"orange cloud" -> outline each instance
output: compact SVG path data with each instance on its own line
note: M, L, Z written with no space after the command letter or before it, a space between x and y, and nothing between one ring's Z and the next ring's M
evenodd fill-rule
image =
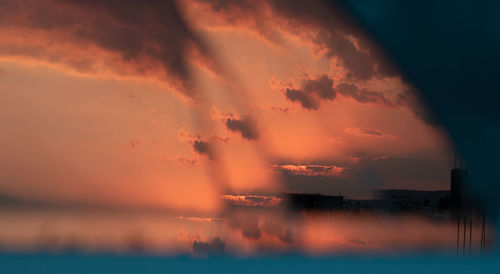
M195 134L180 129L175 139L176 129L189 123L193 109L176 108L175 103L160 104L172 99L149 94L143 97L135 95L120 107L125 111L112 117L98 129L79 127L85 136L97 136L93 140L83 139L75 146L75 140L61 125L69 129L92 120L79 112L80 108L98 115L97 121L110 115L109 111L100 112L98 107L87 110L99 100L92 98L78 107L75 115L69 110L54 112L54 116L82 115L83 119L56 120L60 132L28 129L25 136L45 136L56 141L47 145L34 145L30 152L48 148L42 162L61 169L58 161L72 163L77 171L63 178L50 169L29 173L28 182L35 182L47 173L46 181L56 181L61 185L68 181L81 183L80 190L72 186L63 192L49 194L61 197L75 197L92 183L92 188L125 188L119 192L94 190L80 200L89 200L185 208L206 209L218 208L219 190L231 188L237 190L275 189L280 186L268 158L312 162L319 158L336 160L364 149L368 151L389 150L388 146L368 147L370 142L351 142L348 135L337 137L343 129L361 120L369 124L367 128L349 128L346 132L350 134L391 137L384 132L369 127L384 128L393 121L386 118L395 112L367 109L383 106L395 107L409 101L406 93L388 97L384 90L365 88L373 78L390 76L363 35L320 2L281 1L209 1L191 0L180 2L132 2L126 5L116 0L104 2L29 0L20 5L18 1L6 0L0 4L0 59L28 65L40 63L68 74L94 78L130 79L157 83L162 87L175 89L184 98L196 98L199 94L194 86L201 81L207 105L216 105L229 112L199 108L207 115L193 119L204 127ZM253 34L252 38L227 35L230 47L243 51L252 68L241 65L234 67L250 79L252 94L241 104L235 103L232 93L243 93L237 84L220 83L192 67L201 67L213 73L218 73L218 64L209 47L196 31L202 32L204 38L215 40L213 46L219 46L218 34L203 30L211 28L245 31ZM345 168L340 166L305 164L301 165L283 164L273 168L296 175L333 177L344 175ZM127 149L127 155L114 154L106 138L120 138L121 131L134 133L119 142L124 145L141 149ZM149 146L136 142L136 131L141 140L160 139L171 133L174 137L169 143L142 154ZM49 98L53 104L39 112L45 116L56 105L76 105L74 97L65 102L59 92ZM7 165L13 162L22 163L8 170L37 169L43 166L35 161L27 168L27 158L14 161L5 156ZM299 85L279 83L282 93L268 91L268 81L277 77ZM148 108L148 116L138 117L146 97L156 102ZM98 98L107 105L99 108L119 107L115 97ZM221 60L236 60L235 51L222 51ZM269 107L251 113L244 107L246 103ZM26 124L23 116L18 114L17 124L5 118L7 127ZM253 48L256 36L268 43L261 48ZM302 59L297 57L297 43L301 46L300 53L314 51L316 56L305 53ZM52 156L59 145L63 154L55 161ZM31 137L17 141L24 152L26 140L32 141ZM80 157L67 161L67 150ZM327 74L328 63L340 65ZM42 124L53 125L52 115L47 117ZM398 122L406 127L408 117L398 118ZM298 103L318 111L302 111ZM213 129L208 127L211 118L218 121ZM19 113L33 108L29 101ZM246 196L240 203L259 198ZM109 91L109 87L104 85L98 91ZM208 167L209 176L199 170ZM402 144L410 151L415 145ZM136 118L142 125L129 123ZM156 158L173 161L170 165ZM387 124L371 125L380 120ZM206 177L215 178L210 185ZM15 150L8 156L21 154ZM321 54L322 60L312 60ZM58 89L72 89L68 85ZM109 123L117 126L109 130ZM95 167L87 167L90 161ZM237 76L230 81L238 82ZM178 140L188 143L179 145Z
M333 165L299 165L288 164L284 165L274 165L273 167L279 170L283 170L291 173L295 175L314 176L337 176L341 174L345 169L345 168Z
M0 2L0 52L0 56L22 58L47 63L53 66L83 74L102 76L106 74L121 76L154 79L178 91L184 96L191 98L196 97L196 93L190 80L189 63L198 64L215 69L215 60L211 60L209 49L202 39L195 34L184 20L175 2L138 2L132 1L125 5L121 1L99 2L64 1L28 1L21 2L8 0Z
M286 44L287 37L298 37L300 41L306 45L310 45L315 52L320 53L328 58L338 60L346 72L346 78L361 80L367 80L374 77L396 76L395 70L387 61L381 57L375 44L356 25L343 11L341 6L333 3L327 4L321 1L306 2L302 1L270 1L266 0L254 1L237 1L219 0L213 1L193 0L185 3L184 7L189 19L194 22L198 21L195 27L207 29L220 28L243 30L256 35L262 39L269 42L269 46L278 48ZM201 13L205 19L199 19Z
M215 158L214 150L212 146L209 142L204 140L201 135L187 132L182 128L178 131L179 140L184 141L188 141L191 145L192 147L194 152L199 155L203 155L207 156L210 160L214 160ZM197 162L195 161L190 160L183 158L182 158L181 162L183 162L193 164Z
M210 111L212 119L217 119L222 121L225 126L227 130L240 134L242 138L252 141L256 141L259 139L260 135L257 128L255 121L252 117L248 116L243 117L233 112L228 113L223 111L218 110L214 105Z
M238 206L255 207L277 207L282 201L282 199L274 196L252 195L222 195L222 199L226 200L229 204Z

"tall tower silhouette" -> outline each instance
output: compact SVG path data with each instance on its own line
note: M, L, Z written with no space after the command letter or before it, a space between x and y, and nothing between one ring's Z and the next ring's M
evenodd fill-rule
M453 213L457 216L461 215L461 214L465 208L466 204L465 199L465 194L464 187L466 186L468 178L468 172L463 166L461 157L457 156L457 152L455 151L454 167L451 171L451 182L450 191L451 205Z

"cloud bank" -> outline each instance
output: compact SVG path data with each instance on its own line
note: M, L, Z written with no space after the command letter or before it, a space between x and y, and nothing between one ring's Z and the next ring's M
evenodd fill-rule
M195 92L190 81L189 63L198 62L210 67L215 63L210 57L209 48L204 42L191 28L185 20L175 1L158 1L154 0L136 1L131 0L89 1L65 0L66 1L48 0L37 1L33 0L6 0L0 2L0 46L0 56L30 58L89 75L101 75L105 72L113 75L152 78L164 83L188 97L195 97Z

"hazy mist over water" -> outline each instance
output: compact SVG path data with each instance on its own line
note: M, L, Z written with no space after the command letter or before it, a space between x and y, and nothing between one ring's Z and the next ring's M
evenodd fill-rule
M119 212L23 210L15 209L0 209L0 248L4 250L63 252L89 252L138 253L171 255L190 254L197 256L203 256L224 253L245 256L267 253L286 254L292 252L321 255L353 253L364 254L397 254L401 252L431 251L446 254L454 254L456 247L456 223L449 220L436 220L415 216L386 216L378 215L364 216L345 213L315 214L287 213L276 210L242 209L230 210L217 216L183 216L172 213ZM473 226L473 255L479 252L480 226ZM492 236L488 233L489 243Z

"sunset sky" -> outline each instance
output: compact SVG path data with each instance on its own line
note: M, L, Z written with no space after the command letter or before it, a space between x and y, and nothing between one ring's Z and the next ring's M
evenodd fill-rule
M212 211L219 209L223 195L275 194L285 192L340 193L352 198L370 198L372 190L392 188L429 190L448 189L452 153L447 138L426 111L418 96L418 91L408 84L373 40L337 7L320 2L267 0L243 1L114 1L4 0L0 4L0 194L38 201L136 207L155 207L185 210Z

